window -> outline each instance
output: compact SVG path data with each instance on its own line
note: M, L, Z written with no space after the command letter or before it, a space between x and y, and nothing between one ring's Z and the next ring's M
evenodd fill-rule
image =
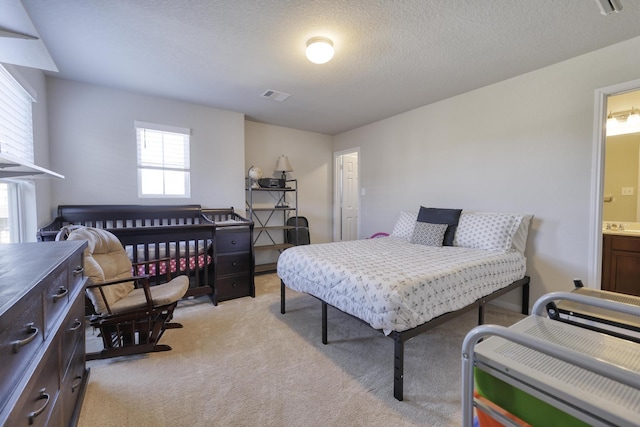
M9 72L4 66L0 65L0 155L28 163L34 163L33 127L32 116L32 104L35 100L35 92L32 96ZM0 243L15 243L24 241L35 240L35 230L37 219L29 211L35 211L35 199L34 184L30 180L5 178L0 175Z
M189 142L190 129L140 122L136 121L138 184L138 197L190 197L190 157Z
M11 225L9 222L10 217L14 217L10 214L10 201L9 197L10 185L6 183L0 182L0 243L11 243Z

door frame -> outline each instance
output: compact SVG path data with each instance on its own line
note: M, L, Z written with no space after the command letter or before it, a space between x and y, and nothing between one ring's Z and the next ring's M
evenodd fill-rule
M333 241L340 241L341 229L341 208L342 192L341 180L342 176L340 166L340 158L345 155L350 154L357 154L358 160L358 186L357 190L358 200L358 209L360 209L361 203L361 184L360 180L361 174L361 160L360 147L355 147L353 148L334 152L334 160L333 164L334 174L334 194L333 237ZM357 235L360 236L360 214L358 211L357 230Z
M592 153L592 162L590 214L589 229L588 287L601 289L602 259L602 225L604 170L604 158L606 137L605 126L607 115L607 100L609 96L640 90L640 79L630 81L598 89L595 92L594 127Z

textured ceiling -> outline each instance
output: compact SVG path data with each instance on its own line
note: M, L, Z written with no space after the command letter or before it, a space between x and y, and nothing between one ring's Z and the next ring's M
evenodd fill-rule
M640 35L640 0L624 0L622 13L603 16L593 0L178 0L22 0L25 7L59 69L57 77L170 98L241 112L250 120L328 134L335 134L583 54ZM323 65L312 64L303 56L307 38L320 35L332 38L336 52L332 61ZM267 88L288 93L293 96L281 103L259 97Z

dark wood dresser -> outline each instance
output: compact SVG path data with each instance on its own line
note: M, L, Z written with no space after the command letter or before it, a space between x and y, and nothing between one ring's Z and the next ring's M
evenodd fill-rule
M9 244L0 245L0 426L69 426L77 423L89 373L85 361L84 290L86 279L83 273L83 252L87 242L70 241L35 243Z
M236 226L223 226L217 225L215 235L214 300L214 304L226 300L247 296L255 297L254 266L252 239L253 222L246 225Z

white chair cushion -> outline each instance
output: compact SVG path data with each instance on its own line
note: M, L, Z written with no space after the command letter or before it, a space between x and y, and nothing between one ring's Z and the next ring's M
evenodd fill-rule
M187 276L183 275L173 279L169 282L161 285L153 285L150 289L154 306L168 305L181 299L185 294L189 285L189 281ZM136 288L123 298L120 299L111 306L112 312L117 313L129 311L145 307L147 303L143 288Z
M120 241L111 233L105 230L87 227L73 229L66 240L86 240L88 245L84 253L84 263L85 275L89 277L91 283L98 284L106 281L131 277L132 265ZM107 302L111 308L122 298L129 294L135 287L133 281L103 287ZM87 290L87 294L98 314L107 312L105 303L98 288Z

